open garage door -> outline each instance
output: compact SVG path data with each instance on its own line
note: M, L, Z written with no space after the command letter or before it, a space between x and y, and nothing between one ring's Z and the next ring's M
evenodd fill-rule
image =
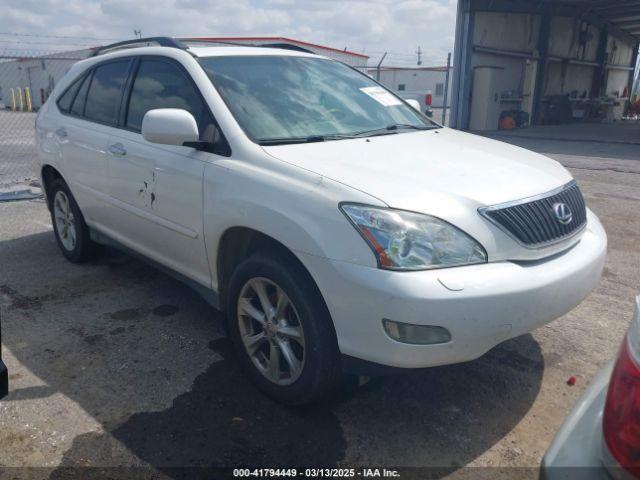
M611 1L607 0L459 0L454 63L453 96L450 126L461 129L488 131L527 125L549 125L579 123L613 122L621 119L627 114L633 92L634 69L637 63L640 34L640 0Z

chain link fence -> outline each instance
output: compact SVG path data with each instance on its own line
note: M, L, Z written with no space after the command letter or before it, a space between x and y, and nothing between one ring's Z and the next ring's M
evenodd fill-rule
M0 46L0 201L32 196L37 194L38 174L36 167L35 121L37 112L46 100L59 80L63 77L73 63L88 56L91 50L87 49L62 52L53 52L30 50L18 48L12 50Z

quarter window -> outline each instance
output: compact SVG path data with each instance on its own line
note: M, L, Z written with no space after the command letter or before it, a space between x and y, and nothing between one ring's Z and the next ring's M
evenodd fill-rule
M142 59L132 88L126 122L126 126L135 130L140 130L144 116L149 110L161 108L177 108L186 110L193 115L198 125L202 141L208 130L214 129L210 114L200 95L188 77L176 66L168 62L163 61Z
M91 84L89 88L85 110L85 116L87 119L109 124L116 124L118 110L122 88L127 76L129 60L98 65L95 70Z
M71 113L78 116L83 116L86 98L89 86L91 82L91 75L87 75L84 80L76 96L72 106L70 112Z
M80 77L71 84L67 89L64 94L60 96L57 102L58 107L62 112L67 113L69 109L80 84L82 81L83 77Z

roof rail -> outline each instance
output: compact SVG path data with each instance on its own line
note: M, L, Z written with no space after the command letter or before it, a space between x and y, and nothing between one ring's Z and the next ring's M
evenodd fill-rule
M310 50L296 45L285 43L269 43L267 44L262 44L258 45L259 47L270 48L275 48L303 52L307 53L316 54L316 53Z
M179 38L179 40L185 44L188 48L190 45L205 44L213 44L235 46L257 46L255 45L249 45L231 41L217 40L211 40L206 38L202 39L198 38L188 38Z
M204 44L213 44L248 47L269 48L283 49L315 54L315 52L305 48L295 45L281 42L260 44L254 44L238 42L239 41L216 40L204 38L205 39L197 38L179 38L182 42L195 44L199 43Z
M187 50L188 48L185 44L176 39L169 37L149 37L147 38L139 38L115 43L97 48L92 54L91 57L97 56L109 52L128 48L132 48L148 46L159 46L175 48L183 50Z

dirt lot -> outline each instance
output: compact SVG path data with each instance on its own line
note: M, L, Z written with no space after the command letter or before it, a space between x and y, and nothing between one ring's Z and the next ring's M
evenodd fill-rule
M636 145L511 137L500 138L546 153L569 166L583 190L588 204L601 218L609 236L609 255L604 276L596 290L575 310L535 333L508 341L472 363L413 372L405 376L378 379L361 388L341 391L332 401L306 409L286 409L266 399L242 376L221 332L220 315L186 287L167 276L113 250L96 263L80 266L67 263L57 249L43 201L0 203L0 306L2 314L3 354L11 373L11 394L0 403L0 466L41 468L10 470L11 475L63 478L72 471L63 467L145 466L162 476L179 476L172 467L196 466L339 465L439 467L438 475L449 474L454 478L470 477L537 478L537 467L559 424L596 371L615 354L632 315L633 297L640 293L640 150ZM572 388L565 382L571 374L578 378ZM469 469L480 466L521 468Z

